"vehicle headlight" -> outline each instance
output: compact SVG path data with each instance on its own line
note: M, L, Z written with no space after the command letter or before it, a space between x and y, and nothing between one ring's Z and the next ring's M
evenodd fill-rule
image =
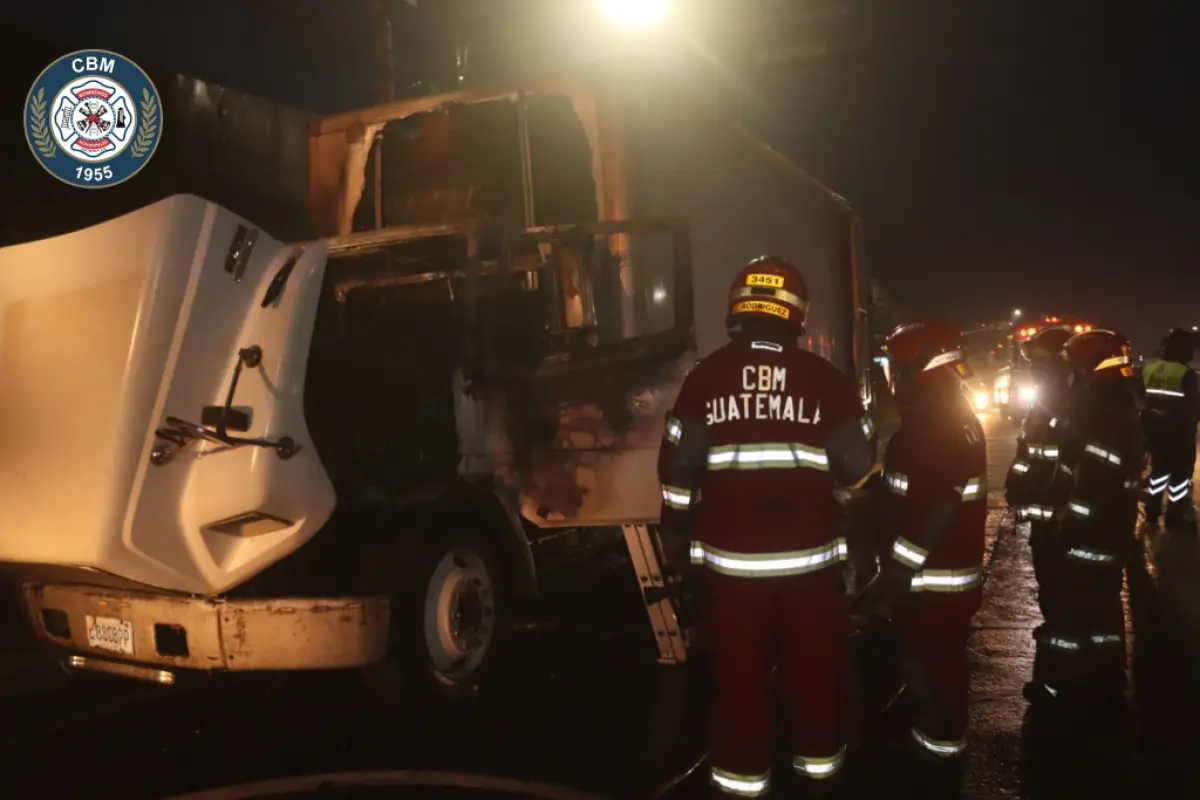
M987 393L983 391L975 391L973 399L977 410L985 410L989 404L989 397Z
M1038 392L1036 386L1025 386L1020 388L1019 397L1023 402L1032 403L1037 399Z

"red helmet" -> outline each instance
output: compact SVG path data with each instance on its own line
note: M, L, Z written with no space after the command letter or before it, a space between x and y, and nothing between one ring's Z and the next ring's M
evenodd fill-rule
M905 392L911 386L927 386L950 380L969 378L972 374L965 361L962 336L957 329L941 321L929 320L899 326L890 334L884 346L890 360L893 391Z
M809 302L807 286L799 272L789 261L777 256L761 256L751 261L739 271L730 290L727 323L731 327L744 318L779 319L802 333Z
M1072 336L1063 347L1063 356L1077 376L1089 381L1106 381L1134 377L1132 350L1128 340L1122 335L1106 330L1093 330Z
M1041 329L1022 345L1022 351L1026 358L1031 361L1050 358L1060 358L1062 349L1072 335L1070 325L1061 325Z

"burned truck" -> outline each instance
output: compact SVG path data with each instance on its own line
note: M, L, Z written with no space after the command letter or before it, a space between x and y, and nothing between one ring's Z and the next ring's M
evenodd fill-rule
M726 289L740 265L759 253L780 253L802 265L813 299L806 344L870 386L859 223L846 203L695 95L624 64L494 90L474 89L398 102L310 123L308 238L287 244L233 211L194 196L174 196L83 231L0 249L6 459L0 563L18 586L36 635L62 648L69 665L170 684L183 671L361 668L448 697L471 697L493 674L507 652L514 603L535 603L555 566L541 557L549 540L627 545L662 663L686 661L686 640L658 561L656 458L667 412L690 364L722 343Z

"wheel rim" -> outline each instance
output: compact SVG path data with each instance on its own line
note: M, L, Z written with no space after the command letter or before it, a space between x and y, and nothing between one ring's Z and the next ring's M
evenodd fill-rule
M471 676L484 661L493 637L496 613L495 598L492 577L482 556L471 548L455 548L444 555L435 568L427 588L424 619L426 648L436 677L446 683L458 683Z

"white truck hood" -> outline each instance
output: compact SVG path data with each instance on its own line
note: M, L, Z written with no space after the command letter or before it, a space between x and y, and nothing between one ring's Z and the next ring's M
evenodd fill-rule
M200 198L180 195L91 228L54 238L0 249L0 562L91 567L153 587L211 596L235 586L300 547L327 521L335 504L334 491L312 445L304 420L303 395L307 357L326 258L323 242L301 248L274 241L232 213ZM290 459L258 446L227 447L194 440L161 467L150 462L168 415L199 423L204 406L223 406L240 348L261 347L261 365L242 372L233 406L251 411L250 429L235 435L269 438L290 437L301 449ZM294 262L280 296L263 307L266 290L288 262ZM230 251L239 231L255 236L248 255L240 260Z

